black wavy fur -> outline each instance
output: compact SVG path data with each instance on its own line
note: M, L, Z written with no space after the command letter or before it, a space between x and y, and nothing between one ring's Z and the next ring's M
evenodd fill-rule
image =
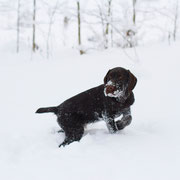
M64 146L73 142L74 141L79 141L82 137L84 133L84 128L86 124L95 122L103 118L105 122L110 133L115 133L116 131L124 129L128 125L130 124L132 119L131 114L130 107L134 102L134 95L132 91L136 84L137 80L136 78L130 71L120 67L119 67L108 71L108 72L104 79L104 84L81 93L67 100L58 106L56 107L51 107L41 108L36 111L36 113L47 113L52 112L57 115L57 121L60 126L65 133L65 139L63 143L58 146ZM125 91L122 99L120 98L110 97L105 95L106 88L109 81L113 81L117 88L121 87ZM113 120L118 116L123 115L122 119L116 122Z

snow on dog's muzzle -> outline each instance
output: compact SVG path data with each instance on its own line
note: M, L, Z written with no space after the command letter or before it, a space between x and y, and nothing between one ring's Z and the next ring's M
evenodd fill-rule
M116 88L113 82L112 81L108 81L106 85L105 84L104 92L105 96L108 96L108 94L114 94L114 91L116 91Z
M116 87L112 85L109 85L105 87L106 94L114 94L115 90L116 92Z
M105 96L114 97L122 97L124 93L123 92L123 91L116 88L116 86L111 82L113 81L107 81L109 82L105 85L104 92Z

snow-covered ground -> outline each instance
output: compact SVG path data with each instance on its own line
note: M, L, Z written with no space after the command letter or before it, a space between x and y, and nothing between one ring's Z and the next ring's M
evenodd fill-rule
M179 93L180 91L180 44L177 43L170 46L163 44L136 48L138 59L134 57L134 49L124 51L120 49L112 49L102 52L97 52L91 53L81 56L76 52L72 50L63 50L55 55L53 59L46 60L39 56L35 56L30 59L27 53L19 55L4 52L0 52L0 121L0 179L5 180L48 180L52 179L73 180L140 180L180 180L180 139L179 103L180 99ZM108 69L118 66L122 66L131 70L138 77L138 82L134 91L135 95L136 101L132 107L133 123L124 130L116 134L109 134L104 122L89 125L81 141L59 149L58 146L64 139L64 135L56 132L59 128L54 115L50 114L37 115L35 112L37 108L44 106L58 105L68 98L83 91L101 84L104 76L108 70ZM130 59L126 56L126 53L134 58Z

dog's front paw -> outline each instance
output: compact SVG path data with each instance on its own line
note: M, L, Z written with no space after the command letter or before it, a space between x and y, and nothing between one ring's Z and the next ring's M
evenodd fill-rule
M123 129L131 123L132 119L132 117L130 116L126 116L128 117L124 117L120 120L116 121L116 126L118 130L122 130Z
M109 121L111 122L107 122L107 127L110 133L112 134L117 132L117 130L118 130L116 125L114 121Z
M116 133L117 131L118 130L110 129L109 128L109 133L112 134Z
M116 125L118 130L121 130L125 128L125 126L123 122L124 121L119 120L117 122L116 120Z

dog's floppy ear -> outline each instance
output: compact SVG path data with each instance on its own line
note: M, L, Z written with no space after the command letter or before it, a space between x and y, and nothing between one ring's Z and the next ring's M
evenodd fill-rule
M104 78L104 84L108 83L107 82L108 74L109 74L111 70L109 70Z
M133 90L136 85L137 82L137 78L128 70L129 77L128 84L128 94L129 96L132 90Z

